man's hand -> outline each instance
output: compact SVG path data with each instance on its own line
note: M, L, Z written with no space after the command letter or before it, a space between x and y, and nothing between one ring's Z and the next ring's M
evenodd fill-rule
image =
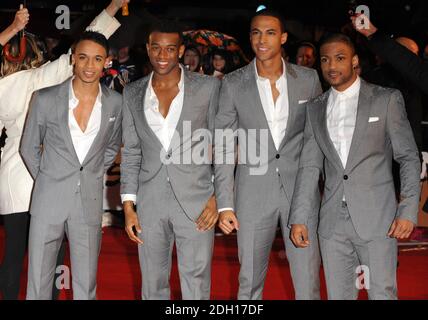
M196 222L198 231L205 232L210 230L214 227L218 220L218 213L216 204L216 200L215 196L212 196L207 203L205 208L201 215L199 217Z
M25 28L26 25L28 24L30 15L27 8L22 8L22 5L20 9L16 12L14 20L11 25L11 26L16 34L17 33Z
M415 227L414 223L408 220L398 219L396 219L393 223L388 234L389 237L398 239L399 240L408 239L411 235Z
M124 5L129 3L131 1L129 0L112 0L108 7L106 9L107 13L112 17L114 17L116 14Z
M137 213L135 212L133 202L131 201L127 201L122 205L124 206L125 220L125 229L128 236L132 241L138 244L143 244L143 241L139 239L136 233L141 234L142 230L140 225L138 219Z
M368 38L369 37L375 33L376 33L378 29L374 26L368 18L368 17L363 14L356 14L350 18L352 22L353 26L355 30L363 35ZM361 22L364 21L363 25Z
M305 248L309 247L310 244L308 234L308 230L306 226L307 225L292 225L291 232L290 236L292 241L297 248Z
M219 222L219 226L221 230L222 230L224 234L229 235L235 230L239 230L239 223L237 218L234 212L232 211L225 211L221 213L220 212Z

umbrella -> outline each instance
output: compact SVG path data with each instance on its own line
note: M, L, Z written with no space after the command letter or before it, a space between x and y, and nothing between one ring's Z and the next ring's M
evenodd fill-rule
M244 61L248 61L240 47L238 41L233 37L226 34L215 31L200 29L202 30L195 30L185 31L183 34L184 40L184 44L187 46L192 45L197 47L203 55L204 55L210 52L215 48L224 49L228 51L235 52L242 56L244 59Z

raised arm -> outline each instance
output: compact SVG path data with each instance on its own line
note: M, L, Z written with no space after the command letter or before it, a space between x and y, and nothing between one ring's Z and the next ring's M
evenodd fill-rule
M8 42L8 41L12 38L19 32L25 28L29 21L29 13L27 8L22 8L16 12L14 20L7 28L0 33L0 54L2 50L2 49Z
M73 69L70 60L70 52L67 54L63 54L56 60L46 64L35 70L35 78L32 82L34 86L33 90L37 90L43 88L55 85L61 83L72 76ZM108 38L120 27L120 23L114 18L114 16L124 3L129 3L129 0L112 0L108 7L101 12L90 24L85 30L96 31L101 33Z
M428 63L392 39L382 33L363 15L358 15L351 18L353 23L354 28L368 39L370 49L377 55L392 66L403 76L411 81L419 88L427 94L428 94ZM366 20L365 26L358 23L361 21L361 17Z
M112 17L114 17L119 10L120 9L125 5L129 4L130 0L112 0L108 7L105 9L108 14Z

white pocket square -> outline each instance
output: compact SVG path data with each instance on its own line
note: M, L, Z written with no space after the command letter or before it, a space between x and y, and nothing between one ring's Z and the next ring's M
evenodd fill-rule
M109 122L112 122L116 120L116 117L111 117L110 119L109 117Z
M301 104L303 104L309 101L307 100L299 100L298 102L299 106Z
M379 122L377 121L379 121L379 117L370 117L369 119L369 123Z

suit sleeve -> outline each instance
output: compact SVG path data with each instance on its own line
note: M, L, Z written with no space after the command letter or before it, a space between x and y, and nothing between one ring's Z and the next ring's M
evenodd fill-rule
M35 180L39 172L42 151L42 147L46 131L46 121L42 112L43 102L38 92L36 92L33 97L29 113L23 133L20 148L20 153L33 179Z
M401 194L401 200L399 204L396 217L400 219L409 220L417 225L417 214L419 209L420 189L420 178L421 166L418 151L408 119L406 114L404 101L401 93L395 90L391 95L388 107L387 122L387 130L392 146L394 158L400 166Z
M238 116L236 108L234 104L231 85L229 85L227 77L223 79L220 92L218 111L215 120L215 127L216 133L214 137L214 157L215 185L217 204L220 212L222 208L235 208L234 203L234 186L235 152L237 145L237 139L235 139L235 133L238 127Z
M379 56L388 63L395 68L405 77L414 83L418 87L428 95L428 63L423 60L395 41L380 32L376 32L369 40L369 45L373 52Z
M121 158L121 195L137 195L139 186L138 184L138 180L142 159L142 152L140 140L137 134L133 117L129 107L129 102L130 98L126 86L123 95L123 108L122 112L123 116L122 125L122 138L123 146Z
M288 223L290 227L295 224L307 225L311 217L318 214L320 205L319 180L320 175L323 169L324 156L315 139L310 117L307 108L306 117L306 122L304 132L304 143L300 159L298 172L290 211L290 215Z
M214 152L214 145L215 123L215 117L218 111L219 97L219 93L221 82L218 78L214 78L214 82L213 87L211 93L210 102L207 117L208 129L211 134L210 157L210 162L212 165L212 180L214 183L214 162L213 158Z
M122 141L122 111L120 111L115 122L112 135L108 143L105 153L105 171L111 166L116 158L120 148Z

